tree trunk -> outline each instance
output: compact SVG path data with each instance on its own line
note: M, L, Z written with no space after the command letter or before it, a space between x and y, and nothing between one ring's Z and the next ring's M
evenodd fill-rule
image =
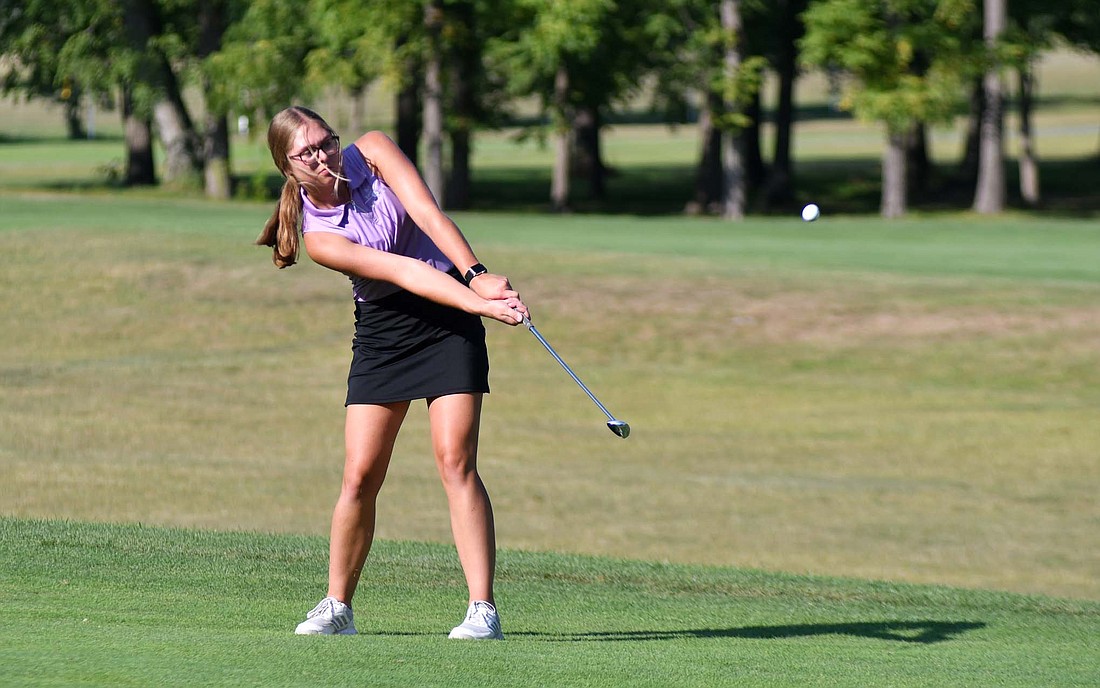
M721 140L722 184L722 217L729 220L738 220L744 218L746 197L745 188L746 184L741 137L738 132L724 127ZM723 61L726 78L733 80L741 67L741 24L740 0L721 0L720 9L721 24L724 31L733 37L733 41L726 47ZM724 104L724 112L731 113L736 111L737 103L728 98Z
M149 39L161 33L160 22L156 8L151 0L134 0L129 3L128 22L133 22L134 28L132 35L133 45L141 52L147 71L141 76L148 77L147 84L154 89L157 95L152 114L164 152L164 161L162 167L163 182L178 188L200 188L203 165L201 160L199 138L182 96L179 81L166 55ZM145 40L140 39L144 32Z
M766 208L788 204L793 200L793 178L791 154L794 112L793 90L797 72L798 45L797 40L802 32L799 17L800 12L805 9L805 0L778 0L782 11L777 57L775 67L779 79L775 120L775 150L763 197Z
M425 8L425 25L428 31L429 43L428 57L425 68L423 114L426 160L423 175L428 188L441 206L445 204L445 182L443 160L443 138L444 134L443 111L442 59L440 36L443 18L443 11L441 0L433 0Z
M554 147L555 151L551 183L551 209L556 212L565 212L569 210L571 146L570 137L571 131L568 114L569 74L564 63L559 65L555 75L553 108L554 114Z
M882 191L880 211L881 216L885 218L895 218L903 216L907 210L907 169L906 143L908 136L903 132L890 132L888 136L882 164Z
M349 130L356 133L364 131L366 126L365 121L364 95L366 91L366 85L349 86L350 110L348 116L348 120Z
M1029 63L1019 69L1019 132L1020 142L1019 165L1020 189L1022 200L1029 207L1038 207L1041 203L1041 196L1038 163L1035 151L1031 123L1031 116L1034 93L1034 74Z
M70 87L66 96L64 96L64 114L68 139L73 140L78 140L88 138L88 134L85 128L82 116L83 114L81 104L81 89L78 87Z
M985 103L984 87L981 79L977 79L971 90L969 102L969 110L962 159L959 166L959 173L964 183L971 187L976 184L981 145L981 123L984 117Z
M468 209L471 204L471 183L470 168L471 142L472 138L469 127L461 127L453 130L450 135L451 143L451 167L450 176L446 185L447 201L447 207L451 209Z
M741 220L745 214L746 197L745 188L745 173L743 163L743 156L740 148L742 144L739 136L732 131L724 131L721 136L721 152L723 185L722 218L729 220Z
M155 185L157 181L155 173L152 145L152 128L150 119L137 115L134 111L132 94L127 86L121 89L120 98L121 112L123 120L126 149L126 162L123 181L128 186Z
M419 146L422 124L422 104L420 92L421 82L421 64L414 58L407 58L401 76L402 82L395 95L396 143L413 165L419 169ZM407 42L407 37L399 37L396 41L396 47L400 47Z
M983 77L985 108L981 123L981 142L977 186L973 209L980 214L993 214L1002 212L1005 206L1006 188L1004 168L1003 133L1003 93L999 64L993 63ZM983 33L987 50L993 52L1005 28L1006 13L1005 0L984 0Z
M452 118L454 123L450 129L451 151L451 164L450 175L446 186L447 196L447 207L453 209L465 209L471 206L471 193L470 161L473 123L477 117L477 109L475 85L481 60L481 51L476 39L474 23L477 17L471 2L457 2L449 6L459 38L455 40L454 53L449 70L452 92Z
M766 169L761 150L761 130L762 110L761 95L758 89L753 95L749 102L745 112L749 119L749 124L742 131L740 136L744 160L747 187L752 189L759 188L763 183L766 176Z
M714 113L721 109L721 95L710 91L707 95L707 102L701 113L699 123L700 139L702 143L695 176L694 195L685 207L685 214L700 214L717 212L721 195L722 181L721 148L721 132L714 124Z
M202 150L205 195L210 198L225 200L231 197L232 190L229 129L226 112L211 112L208 98L204 120ZM227 27L226 0L208 0L198 5L198 57L204 58L221 48L223 36ZM213 89L209 77L203 75L202 82L204 95Z
M927 138L927 128L924 122L917 122L907 138L907 177L910 190L919 196L928 191L931 181L931 161L928 153Z
M575 145L573 168L589 180L589 191L592 198L602 201L606 196L606 168L602 160L600 133L601 119L597 108L585 105L578 108L573 116L573 141Z
M416 76L418 71L405 71L403 78L411 80L399 89L395 97L396 123L396 142L398 146L415 167L419 168L419 144L422 127L422 103L420 95L420 83ZM414 61L409 59L408 64L413 65Z
M126 185L153 185L157 183L152 148L152 124L150 113L145 109L137 110L131 85L123 84L121 88L120 101L124 124L127 153L126 169L124 176ZM138 56L133 75L133 82L151 81L153 71L147 49L152 31L149 3L138 0L130 0L124 3L124 22L123 26L127 47Z
M196 133L190 119L182 105L182 99L167 97L154 104L153 114L160 140L164 150L163 174L165 183L177 188L198 188L203 166L196 145Z
M204 132L204 187L206 197L225 201L231 197L232 190L229 155L229 131L227 115L207 114Z

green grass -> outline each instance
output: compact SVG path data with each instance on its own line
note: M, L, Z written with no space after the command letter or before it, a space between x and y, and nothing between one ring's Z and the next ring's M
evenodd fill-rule
M493 394L488 398L481 463L497 509L502 547L567 552L978 587L1100 600L1098 529L1100 360L1100 234L1090 222L1023 217L986 220L960 215L892 222L831 216L811 225L785 219L755 219L734 226L706 219L460 214L458 218L486 263L510 273L533 308L541 330L608 406L635 429L626 443L609 435L598 412L526 331L490 325ZM129 195L4 195L0 227L7 254L0 289L6 311L0 338L0 513L18 516L324 534L339 481L343 392L351 325L347 281L307 262L278 272L251 242L269 207ZM448 543L446 508L431 460L423 409L411 413L381 500L379 537Z
M323 584L324 538L205 532L137 526L0 519L0 555L5 563L0 583L0 661L5 685L287 686L308 684L450 686L670 686L887 686L1083 686L1096 684L1100 604L947 588L770 574L747 570L508 551L501 552L498 590L507 639L500 644L447 641L444 635L464 610L464 591L453 551L441 545L388 541L379 543L369 562L370 583L357 600L358 637L300 638L288 633Z
M501 547L500 593L509 642L490 646L446 643L464 597L421 407L409 414L381 500L378 547L359 604L364 638L298 639L287 633L324 587L325 538L342 462L342 400L352 326L347 281L307 262L280 273L251 242L270 210L269 204L208 202L159 189L119 191L105 182L122 149L117 131L102 118L100 141L67 143L42 108L6 108L0 132L0 550L0 685L299 684L321 679L383 685L459 685L488 667L501 685L1095 685L1100 574L1100 306L1100 232L1095 221L1095 99L1079 66L1042 77L1059 88L1040 108L1043 179L1053 213L982 218L941 209L966 208L970 199L938 190L906 221L876 219L878 133L839 118L803 121L795 132L801 191L826 211L814 225L777 215L734 224L678 216L695 153L694 130L616 125L606 139L613 201L578 206L622 215L539 216L548 186L548 153L496 134L477 137L475 186L480 207L513 212L455 214L484 262L510 275L534 310L540 329L609 407L634 427L628 442L610 436L599 413L526 331L489 324L492 373L479 462L494 499ZM269 162L259 140L236 140L233 168L255 185ZM948 162L958 156L957 130L933 134L933 154Z

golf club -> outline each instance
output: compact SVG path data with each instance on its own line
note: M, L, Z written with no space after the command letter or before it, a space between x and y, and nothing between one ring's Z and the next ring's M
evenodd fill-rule
M579 378L538 331L528 317L524 314L523 323L588 396L608 418L607 426L616 435L624 439L628 437L630 432L630 426L624 421L615 418Z

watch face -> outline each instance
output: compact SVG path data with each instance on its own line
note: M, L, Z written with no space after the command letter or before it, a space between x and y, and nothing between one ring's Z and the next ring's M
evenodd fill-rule
M478 263L468 269L465 275L466 281L468 282L477 276L486 273L488 269L483 265Z

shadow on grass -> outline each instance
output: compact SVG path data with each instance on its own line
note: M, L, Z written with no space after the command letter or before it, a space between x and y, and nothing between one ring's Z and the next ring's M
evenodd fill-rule
M895 621L824 624L805 624L770 626L751 626L720 629L702 629L602 632L567 634L558 635L539 633L510 632L509 636L524 636L551 641L572 642L595 641L648 641L659 640L732 638L747 639L782 639L831 635L842 635L861 638L920 644L933 644L953 640L962 633L985 628L985 622L956 622L925 620L921 621Z
M109 134L98 134L90 138L72 138L65 135L37 135L6 132L0 134L0 144L37 145L51 146L62 145L79 145L86 142L112 142L125 143L123 135Z
M749 215L796 216L803 203L814 199L829 214L878 215L881 192L881 170L879 160L858 157L849 159L803 161L796 164L796 188L794 196L783 202L765 205L760 191L749 193ZM585 179L574 179L571 196L571 212L590 214L653 216L681 216L693 192L694 166L685 164L631 165L614 171L606 180L606 196L594 199ZM1075 159L1040 162L1043 198L1039 208L1029 209L1019 196L1018 168L1013 159L1006 163L1007 204L1009 209L1032 210L1057 217L1092 217L1100 208L1100 192L1096 191L1100 174L1100 158L1090 155ZM541 166L474 169L469 210L482 212L549 213L550 170ZM926 188L910 192L909 209L915 212L954 212L970 210L974 195L974 181L962 178L954 167L938 164L931 174ZM234 175L233 194L236 199L271 202L277 198L284 180L276 172L264 170L250 175ZM95 178L78 180L54 180L39 182L36 188L62 192L92 192L102 190L120 191L121 162L103 166ZM201 198L201 190L192 190L191 194Z
M794 196L783 202L765 203L762 190L749 191L749 213L753 215L795 215L806 201L817 200L825 212L835 214L878 215L881 198L881 163L875 158L855 157L849 159L796 161L796 187ZM574 179L571 194L572 212L584 213L682 216L687 201L692 197L695 171L692 165L666 164L662 165L635 165L619 169L607 179L605 198L592 198L586 179ZM1068 217L1089 217L1100 209L1100 194L1096 189L1100 173L1100 160L1093 154L1076 159L1040 161L1043 201L1036 210L1045 214ZM549 212L550 170L539 167L517 167L502 169L474 170L472 209L480 211ZM940 164L932 168L926 187L909 192L909 210L916 212L956 212L969 210L974 200L975 182L961 177L954 165ZM1019 195L1018 166L1014 158L1006 161L1007 208L1029 210Z

